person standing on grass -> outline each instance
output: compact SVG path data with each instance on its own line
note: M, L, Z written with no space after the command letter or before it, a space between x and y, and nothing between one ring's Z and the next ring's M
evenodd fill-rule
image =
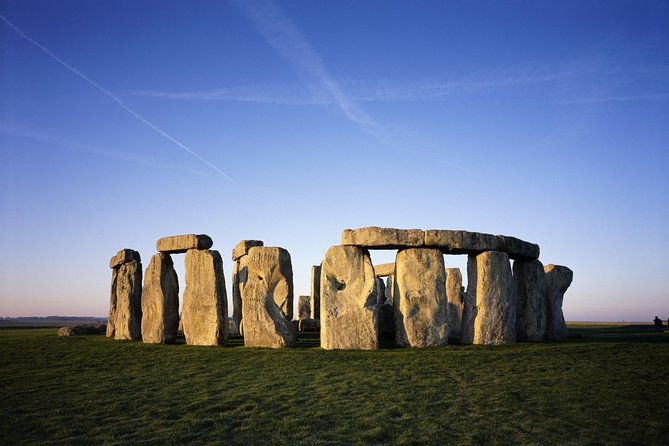
M655 316L654 322L655 332L661 332L662 330L662 320L657 316Z

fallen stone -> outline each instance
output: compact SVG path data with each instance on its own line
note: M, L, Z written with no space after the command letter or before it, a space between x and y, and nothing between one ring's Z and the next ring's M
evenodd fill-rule
M398 249L406 247L416 247L424 245L424 231L417 229L403 229L372 227L367 227L352 230L348 228L342 232L341 245L347 245L360 246L369 249Z
M293 295L292 266L289 252L283 248L269 247L252 247L245 258L247 262L247 280L242 292L242 312L244 343L246 347L282 348L294 345L296 338L296 329L291 322L292 317Z
M384 263L386 264L382 264L376 265L374 267L375 271L375 275L378 277L386 277L394 274L395 268L395 263Z
M115 255L111 258L109 264L112 269L117 267L124 263L132 261L136 261L141 262L140 254L136 251L131 249L126 249L121 250Z
M242 240L235 246L232 252L232 260L235 261L248 254L248 251L253 247L260 247L264 246L263 241L259 240Z
M304 296L299 296L298 301L298 319L302 320L303 319L311 319L310 296L308 295L302 295Z
M202 234L198 235L194 234L190 234L186 235L182 235L163 237L156 242L157 251L170 254L185 253L189 250L207 250L211 248L213 244L212 240L208 235Z
M446 268L446 293L448 308L448 315L449 337L460 338L462 330L462 319L464 303L464 298L462 282L462 275L459 268Z
M395 313L396 342L398 346L424 347L444 345L448 343L448 309L445 288L446 281L443 254L438 249L418 248L408 248L398 252L396 259L396 269L394 283L394 293L393 302Z
M185 261L185 267L186 285L184 293L182 309L182 324L187 345L225 345L228 336L227 298L222 260L219 252L214 250L203 250L191 249L186 252Z
M87 335L93 335L104 334L106 331L106 324L92 325L87 324L83 325L80 325L61 327L58 332L58 336L64 336Z
M113 332L115 340L137 340L141 338L141 326L142 312L141 303L142 281L142 266L140 262L136 260L131 261L123 264L114 269L112 287L112 294L114 294L111 300L116 302L113 318ZM110 322L112 319L112 312L110 309Z
M573 271L567 267L558 265L549 264L545 266L545 287L548 305L547 324L547 338L553 340L562 340L567 338L569 333L564 318L562 307L565 293L573 281Z
M488 345L507 344L516 342L516 304L509 258L506 253L497 251L483 252L476 256L477 278L474 301L476 302L477 312L474 322L474 334L473 343Z
M513 271L514 288L516 292L517 305L516 316L516 330L518 340L536 342L542 341L546 338L547 324L547 312L548 308L545 287L545 276L544 267L540 260L514 260Z
M179 287L178 280L171 256L166 253L158 253L153 256L144 276L144 285L142 291L142 319L141 326L143 343L155 343L159 344L174 343L176 339L179 323Z
M311 269L311 293L310 297L311 319L320 319L320 287L321 265L314 265Z
M321 268L321 347L326 350L339 349L353 349L372 350L378 348L378 332L377 297L375 293L375 278L374 271L368 251L356 246L331 246L326 253Z
M523 241L514 237L457 230L427 230L425 233L425 246L434 247L439 249L445 254L476 254L487 251L497 251L506 252L510 258L538 258L539 254L539 246L535 244Z

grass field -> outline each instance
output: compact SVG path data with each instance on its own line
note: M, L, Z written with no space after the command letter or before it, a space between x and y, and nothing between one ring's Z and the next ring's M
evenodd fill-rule
M140 443L301 444L669 444L669 332L654 334L651 326L578 326L570 330L577 336L563 343L523 344L495 347L453 345L427 349L387 349L371 352L319 350L317 336L301 340L298 348L282 350L245 349L240 338L233 338L229 347L196 347L180 344L167 346L115 341L102 336L58 337L55 329L0 329L0 444Z

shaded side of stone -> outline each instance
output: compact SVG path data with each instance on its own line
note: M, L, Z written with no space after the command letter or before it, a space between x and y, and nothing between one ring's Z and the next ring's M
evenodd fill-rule
M513 267L513 278L517 301L516 320L516 330L518 340L525 341L538 342L545 339L547 330L547 300L545 288L545 276L544 267L540 261L536 260L515 260Z
M449 337L460 338L462 330L462 319L464 304L464 296L462 282L462 275L460 269L456 268L446 268L446 293L448 305L448 313Z
M263 241L259 240L242 240L235 246L232 252L232 260L235 261L248 254L248 251L253 247L260 247L264 246Z
M314 265L311 269L311 290L310 299L311 315L311 319L320 319L320 289L321 265Z
M119 251L111 258L109 264L112 269L117 267L124 263L128 262L133 261L141 262L141 258L139 252L131 249L126 248Z
M468 279L467 288L464 294L462 318L462 327L461 331L460 342L464 344L472 344L474 341L474 323L478 313L477 304L477 295L476 291L478 279L478 274L477 259L476 255L469 255L467 265L467 277Z
M562 340L568 338L568 330L565 321L562 308L565 293L573 281L573 271L565 266L549 264L545 266L545 286L548 312L547 317L547 337L552 340Z
M298 319L302 320L303 319L311 319L310 297L308 294L303 296L299 296L298 301Z

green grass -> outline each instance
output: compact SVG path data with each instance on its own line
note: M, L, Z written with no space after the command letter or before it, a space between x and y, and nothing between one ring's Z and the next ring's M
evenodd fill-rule
M102 336L58 337L55 329L0 329L0 444L137 443L314 444L667 444L669 436L669 333L654 334L649 326L601 327L580 326L572 330L578 337L563 343L527 344L493 347L455 345L426 349L385 349L373 352L319 350L316 336L300 341L298 348L282 350L244 349L240 338L232 339L230 347L165 346L115 341Z

